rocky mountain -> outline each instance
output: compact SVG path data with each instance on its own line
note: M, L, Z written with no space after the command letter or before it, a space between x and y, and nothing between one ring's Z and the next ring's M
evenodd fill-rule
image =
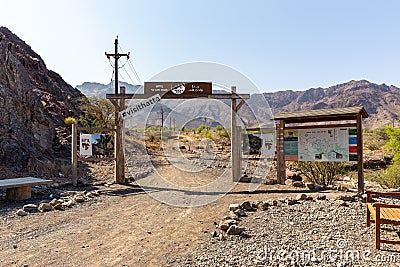
M55 72L47 69L45 64L41 57L27 44L5 27L0 27L0 166L15 170L19 172L23 171L34 172L41 168L46 168L39 163L49 160L53 160L63 148L60 143L60 136L57 135L64 126L64 118L69 116L78 117L80 113L79 108L79 99L84 96L79 91L68 84ZM0 180L4 176L0 170Z
M107 93L114 93L114 82L110 82L109 84L105 85L100 83L92 82L85 82L82 84L75 87L82 92L85 95L89 97L93 96L98 97L105 97ZM125 86L126 90L126 93L136 93L143 92L143 87L140 85L132 85L128 83L122 81L118 81L120 86Z
M379 85L365 80L355 81L353 80L346 83L340 84L326 88L312 88L305 91L293 91L289 90L263 94L265 98L268 102L274 114L281 112L298 111L303 110L357 106L364 106L370 117L365 120L365 126L369 128L377 128L385 125L392 124L394 120L398 120L400 113L400 89L392 85L390 86L383 84ZM250 100L253 106L257 106L258 98L254 94Z

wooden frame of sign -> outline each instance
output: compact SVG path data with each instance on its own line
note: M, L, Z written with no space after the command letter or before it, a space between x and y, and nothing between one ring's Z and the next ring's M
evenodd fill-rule
M150 83L145 83L145 93L141 94L125 94L125 87L121 87L120 94L107 94L106 98L112 102L118 112L119 112L125 109L125 101L133 99L146 99L155 94L160 94L162 99L191 99L195 98L202 99L231 99L231 149L232 171L232 181L239 181L241 177L242 166L241 163L242 159L241 142L241 127L237 126L237 113L244 104L246 100L250 98L250 94L237 94L235 85L231 87L231 93L219 94L212 94L212 84L209 82L152 82ZM116 130L115 149L116 153L115 170L115 182L121 184L125 184L125 163L122 144L122 120L118 119L116 122ZM185 91L180 87L183 83L185 87ZM148 84L148 89L146 89L146 84ZM152 89L161 89L159 90L150 90ZM175 89L175 93L171 91Z
M286 112L278 114L273 118L276 122L277 140L277 173L278 183L284 184L286 177L286 166L284 150L284 133L285 129L307 129L322 128L345 127L356 127L357 143L357 157L358 179L358 193L363 195L364 191L363 160L362 122L362 118L368 118L368 115L363 106L357 107L338 108L315 110L310 110L295 112ZM338 125L337 121L343 122Z

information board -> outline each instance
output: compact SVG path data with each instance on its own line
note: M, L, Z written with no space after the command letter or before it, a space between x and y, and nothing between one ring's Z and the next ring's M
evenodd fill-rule
M357 161L357 130L354 128L341 127L339 128L323 128L307 129L285 130L284 139L284 144L285 160L302 161L317 161L338 162Z

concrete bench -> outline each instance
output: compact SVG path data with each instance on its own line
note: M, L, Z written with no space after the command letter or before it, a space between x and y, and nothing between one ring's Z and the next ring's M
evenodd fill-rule
M32 186L36 185L45 184L49 184L53 182L52 180L47 180L31 177L26 177L22 178L17 178L0 180L0 189L6 189L6 198L9 200L22 200L29 199L31 198Z

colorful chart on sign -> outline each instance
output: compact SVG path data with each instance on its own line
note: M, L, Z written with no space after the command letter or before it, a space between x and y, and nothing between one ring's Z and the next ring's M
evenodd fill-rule
M284 150L285 160L288 161L297 161L298 159L298 130L294 129L295 130L285 130L284 133Z

